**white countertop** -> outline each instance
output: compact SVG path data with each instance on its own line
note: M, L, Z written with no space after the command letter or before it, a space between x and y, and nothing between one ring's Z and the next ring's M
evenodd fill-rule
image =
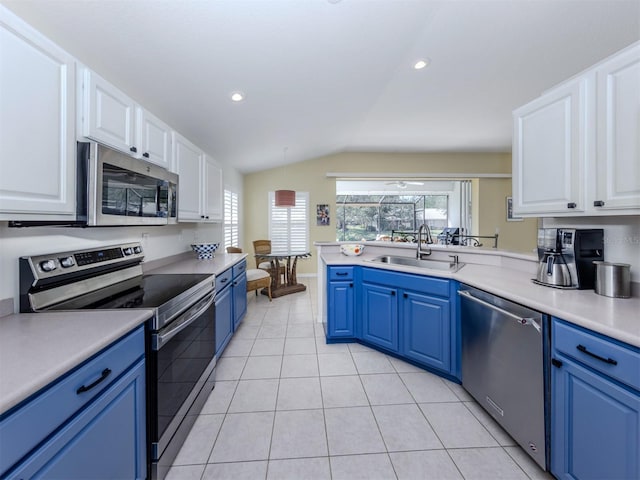
M15 314L0 318L0 414L5 412L52 382L126 334L152 316L152 310L133 310L111 311L97 311L67 312L52 312L25 314Z
M563 290L537 285L531 282L535 270L530 269L531 256L489 250L476 252L480 255L504 256L506 260L499 265L483 264L485 258L477 257L478 263L474 263L473 253L465 247L449 249L447 253L461 253L461 261L466 263L457 273L452 273L407 266L375 263L369 260L381 254L379 249L367 248L361 256L347 256L340 253L326 253L321 251L321 260L328 265L357 265L454 279L462 283L478 288L559 318L640 348L640 298L636 297L625 299L605 297L597 294L592 290ZM510 268L504 265L518 261L518 257L525 262L521 265L514 265ZM334 246L335 244L323 244L318 247ZM389 254L399 254L402 250L398 250Z
M225 253L215 254L214 259L206 260L199 260L193 255L184 255L167 265L162 266L148 271L148 273L159 274L194 273L211 274L218 275L243 259L249 256L245 253L239 253L231 254ZM247 268L253 268L248 265Z

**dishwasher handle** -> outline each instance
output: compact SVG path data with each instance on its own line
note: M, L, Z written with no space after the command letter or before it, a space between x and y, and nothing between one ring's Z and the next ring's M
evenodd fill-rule
M530 325L535 328L538 333L542 333L542 327L536 323L535 319L528 317L524 317L517 315L502 308L492 304L473 295L469 291L459 290L458 295L464 298L471 300L484 306L500 313L514 320L522 325Z

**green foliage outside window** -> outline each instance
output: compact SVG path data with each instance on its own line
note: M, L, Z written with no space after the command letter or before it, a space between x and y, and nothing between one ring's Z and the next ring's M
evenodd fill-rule
M392 230L413 232L425 221L431 227L433 235L437 235L447 224L448 195L413 195L409 196L395 195L337 195L336 222L336 240L341 241L352 241L373 240L392 236Z

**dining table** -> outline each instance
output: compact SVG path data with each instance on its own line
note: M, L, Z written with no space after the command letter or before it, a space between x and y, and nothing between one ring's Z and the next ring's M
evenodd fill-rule
M297 276L296 272L298 259L305 259L311 257L310 251L275 251L270 253L261 253L254 256L260 261L269 261L271 265L270 267L271 283L271 297L276 298L281 296L306 290L306 285L297 282ZM284 275L281 275L281 267L284 266ZM268 295L265 289L261 293Z

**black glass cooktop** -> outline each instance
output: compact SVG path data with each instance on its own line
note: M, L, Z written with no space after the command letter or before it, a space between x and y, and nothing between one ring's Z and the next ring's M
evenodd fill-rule
M115 284L106 288L77 297L69 301L58 304L51 310L92 309L146 308L151 309L159 308L188 290L204 281L211 279L212 275L202 274L148 274Z

